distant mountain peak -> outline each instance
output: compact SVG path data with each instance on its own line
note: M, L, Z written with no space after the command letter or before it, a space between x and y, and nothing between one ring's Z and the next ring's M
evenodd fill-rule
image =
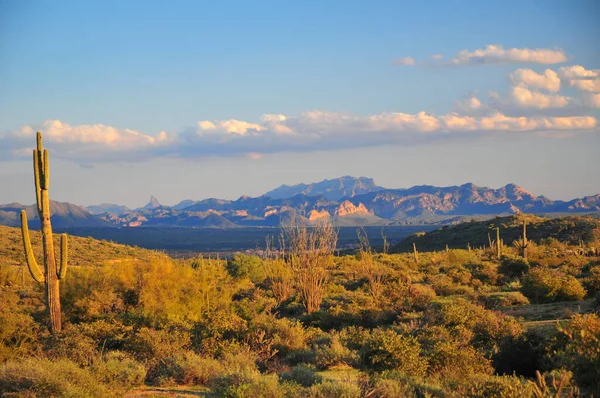
M163 206L158 202L157 198L152 195L151 196L149 202L141 209L153 209Z
M385 188L377 186L372 178L362 177L343 176L335 179L326 179L319 182L307 184L303 183L291 186L283 184L277 188L266 193L265 196L277 199L284 199L291 198L300 194L307 196L323 196L330 200L339 200L345 197L352 197L356 195L379 191Z

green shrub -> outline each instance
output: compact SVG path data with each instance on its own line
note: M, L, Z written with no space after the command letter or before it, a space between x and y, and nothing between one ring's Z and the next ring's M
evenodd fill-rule
M287 381L294 382L304 387L310 387L315 384L322 382L322 377L318 376L314 368L301 364L294 367L288 372L282 372L280 375L281 380Z
M553 359L558 367L563 367L572 371L579 386L591 393L600 391L600 318L595 314L587 314L583 315L577 314L572 317L569 323L563 327L559 327L559 333L556 338L553 347L555 354Z
M0 288L0 329L0 362L15 358L31 355L38 345L39 327L32 317L27 312L27 308L20 304L20 297L15 293ZM5 268L7 267L0 267L0 271Z
M158 358L147 363L148 370L147 373L147 382L161 386L165 386L176 385L183 377L183 365L184 359L178 355L173 355L173 356Z
M567 275L557 270L550 269L546 267L538 267L533 269L523 278L521 292L531 300L536 303L564 301L575 301L583 299L587 294L580 282L571 275Z
M398 397L409 398L417 398L417 394L414 387L399 380L384 378L386 379L379 379L374 382L372 390L369 396L375 398L394 398Z
M187 385L191 384L194 385L209 385L210 381L215 378L224 373L223 365L220 361L210 358L206 358L189 352L184 355L184 359L181 364L182 374L180 382Z
M391 370L396 370L403 371L416 376L424 374L427 367L426 361L420 357L420 346L418 342L414 337L401 335L392 330L376 329L372 331L360 350L360 362L363 367L367 369L376 371Z
M373 386L372 391L373 396L379 398L388 398L405 397L409 398L416 397L446 398L450 395L445 393L440 385L428 383L418 377L414 377L405 373L396 371L387 371L377 374L371 376L371 382Z
M343 343L339 333L334 332L330 338L323 344L319 344L315 349L315 362L318 368L324 369L338 365L348 365L352 366L358 364L359 360L357 352L350 349Z
M491 311L464 299L458 299L452 302L442 303L426 312L425 319L430 325L441 325L445 326L451 330L459 332L466 332L471 334L470 341L474 348L485 350L483 351L491 355L497 351L499 342L503 339L510 336L517 336L523 332L522 326L512 317Z
M500 262L500 264L498 268L498 272L502 274L509 279L519 278L523 275L529 271L530 267L528 261L520 257L502 256Z
M134 360L131 356L125 353L116 351L111 351L104 356L103 360L97 362L92 365L91 369L96 377L105 383L108 384L125 388L130 388L138 386L144 382L146 375L146 370L143 365Z
M517 398L534 397L533 392L533 386L525 380L515 376L489 376L485 377L474 377L462 384L451 386L452 390L462 397L477 398L494 398L498 397L507 398Z
M592 266L589 270L589 275L584 280L584 284L586 289L590 295L597 294L595 293L600 293L600 265Z
M256 256L252 256L241 253L237 253L227 264L227 270L234 278L242 278L247 277L255 283L262 282L265 278L265 273L262 260Z
M272 398L292 398L301 396L302 387L294 383L284 382L280 384L276 375L260 375L252 379L245 381L239 384L221 385L212 391L212 395L220 397L235 398L253 398L257 397Z
M256 355L247 350L241 349L233 349L222 354L221 362L223 372L210 380L210 385L215 392L220 396L241 396L239 395L230 395L239 387L245 384L250 384L255 381L260 377L260 373L257 368L256 363Z
M95 361L99 360L100 356L100 352L97 346L98 342L92 338L81 333L81 328L76 326L68 326L60 333L48 337L45 341L45 349L48 357L54 359L67 358L81 366L89 366Z
M463 378L475 374L491 374L493 369L490 365L490 361L484 357L483 353L475 349L471 344L472 334L465 330L458 329L453 330L443 326L430 326L425 328L421 328L416 331L416 336L421 346L422 354L428 361L428 375L436 375L437 378Z
M320 384L317 384L311 387L307 394L307 397L312 398L358 398L362 396L359 386L349 383L340 383L329 381L327 381Z
M52 361L45 359L30 358L20 361L9 361L4 364L0 373L0 390L3 394L18 393L22 396L81 398L90 397L102 398L110 395L105 386L100 382L88 371L79 367L73 362L63 359Z
M493 308L516 306L527 305L531 304L530 303L529 299L520 292L509 292L505 294L501 293L493 294L483 297L483 301L485 304L486 308Z

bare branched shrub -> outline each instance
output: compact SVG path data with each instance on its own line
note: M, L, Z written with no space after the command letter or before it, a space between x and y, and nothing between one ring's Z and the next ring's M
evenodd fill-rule
M331 220L320 221L312 227L301 224L293 218L290 223L283 228L282 246L286 251L284 258L290 267L300 300L307 312L311 313L319 310L323 297L324 289L328 274L327 270L331 264L337 241L337 231Z
M293 286L292 273L282 256L282 249L284 246L284 239L283 234L280 238L280 250L276 250L274 246L274 240L272 236L266 236L266 248L265 248L263 261L264 271L274 296L278 304L289 298L293 292Z

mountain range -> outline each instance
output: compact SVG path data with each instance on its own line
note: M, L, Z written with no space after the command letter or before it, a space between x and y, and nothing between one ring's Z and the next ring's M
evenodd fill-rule
M225 228L245 226L278 226L292 217L305 223L310 224L324 218L332 218L340 226L394 225L455 223L475 217L486 218L495 216L522 213L580 213L600 211L600 194L566 201L555 201L542 196L537 196L514 184L509 184L498 189L479 187L469 183L460 186L438 187L425 185L402 189L389 189L379 186L371 178L347 176L311 184L283 185L258 197L243 196L236 200L229 200L212 198L200 200L185 200L173 206L164 206L153 195L148 204L140 208L132 209L116 204L106 203L85 208L67 203L52 202L51 207L53 226L58 227L136 227L147 226L170 227L214 227ZM39 225L35 207L13 203L0 206L0 225L19 226L19 213L22 208L27 211L32 229Z

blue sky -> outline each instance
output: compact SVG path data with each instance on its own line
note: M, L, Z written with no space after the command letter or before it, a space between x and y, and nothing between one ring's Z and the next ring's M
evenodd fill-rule
M53 157L53 199L82 204L112 202L141 206L151 193L168 205L187 198L221 197L235 198L243 194L258 195L282 183L309 182L348 174L369 176L392 188L421 184L452 185L467 182L496 187L513 181L536 193L560 199L599 193L597 150L600 146L598 123L600 100L596 83L600 64L598 3L593 1L479 2L346 2L59 1L0 1L0 187L0 202L33 202L28 149L33 146L32 131L42 130Z

